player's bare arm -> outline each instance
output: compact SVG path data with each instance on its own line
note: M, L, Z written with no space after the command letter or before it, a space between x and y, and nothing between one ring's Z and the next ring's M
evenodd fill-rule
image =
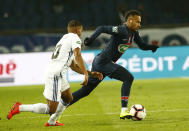
M77 64L73 59L72 62L70 66L71 69L76 72L80 74L84 74L83 70L81 70ZM102 73L94 71L95 72L92 72L88 70L87 69L88 75L90 75L94 77L99 79L100 80L104 79L103 78L103 77Z
M79 67L83 72L84 76L85 74L85 78L82 84L81 82L81 85L87 85L88 81L88 73L85 67L83 59L81 55L81 49L79 48L75 48L73 51L75 58L76 62Z

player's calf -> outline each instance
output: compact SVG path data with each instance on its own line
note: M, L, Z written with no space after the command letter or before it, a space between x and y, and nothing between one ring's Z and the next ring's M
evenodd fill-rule
M47 101L49 108L49 114L51 115L56 112L57 107L59 103L60 102L55 102L47 99Z

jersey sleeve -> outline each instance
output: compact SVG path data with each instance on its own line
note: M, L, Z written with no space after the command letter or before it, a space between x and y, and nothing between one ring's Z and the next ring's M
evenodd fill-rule
M80 48L81 48L81 44L82 44L81 40L77 35L73 35L72 40L72 50L74 50L74 49L79 47Z
M91 35L90 40L93 41L102 33L111 34L109 35L120 34L124 34L128 33L125 27L123 26L99 26L93 34Z
M145 50L151 50L152 46L153 45L146 44L140 36L138 31L134 33L134 40L139 47L140 49Z

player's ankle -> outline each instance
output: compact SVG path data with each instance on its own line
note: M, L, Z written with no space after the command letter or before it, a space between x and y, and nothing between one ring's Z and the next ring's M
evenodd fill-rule
M121 109L121 113L125 112L129 109L126 107L122 107Z

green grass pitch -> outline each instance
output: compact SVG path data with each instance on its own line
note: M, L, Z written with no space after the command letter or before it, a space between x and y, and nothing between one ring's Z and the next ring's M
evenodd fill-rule
M49 115L29 113L30 112L23 112L15 116L9 121L6 117L7 113L14 102L19 101L24 104L45 103L46 101L42 95L43 91L43 86L32 86L10 87L0 87L0 131L69 131L138 131L189 131L189 79L176 78L178 79L165 79L143 80L135 80L133 84L129 103L129 107L134 104L140 104L144 105L147 111L147 116L143 121L121 120L119 119L120 107L120 98L121 82L115 81L107 82L103 82L87 97L83 99L66 109L64 113L61 118L61 122L62 122L66 125L62 127L44 127L44 124L48 121ZM73 91L81 87L78 83L71 83L71 90Z

